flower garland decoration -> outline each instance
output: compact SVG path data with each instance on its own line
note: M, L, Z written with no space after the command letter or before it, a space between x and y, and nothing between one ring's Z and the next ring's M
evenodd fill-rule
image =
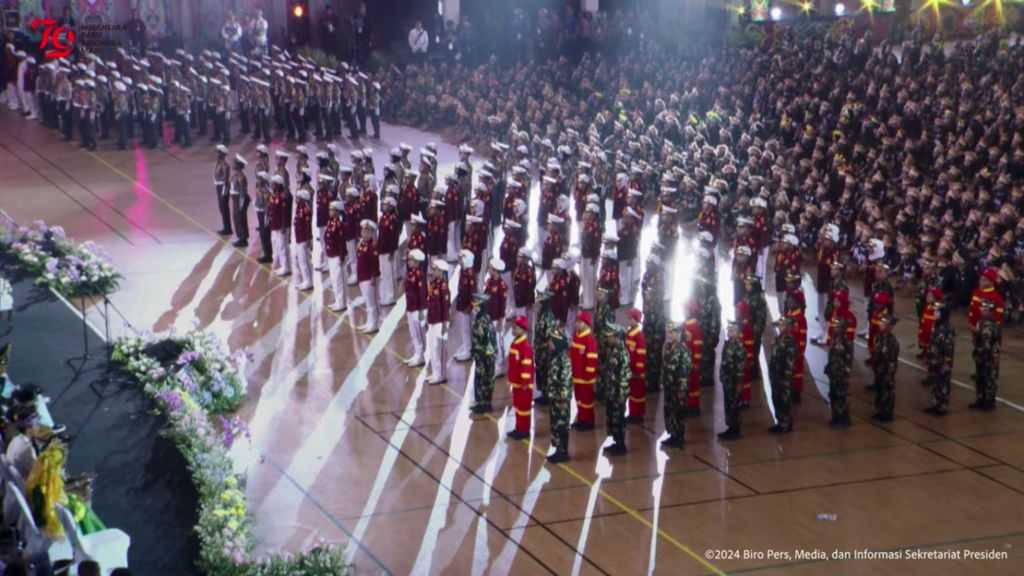
M281 554L255 559L253 522L245 504L244 475L236 472L230 453L232 446L241 439L251 439L247 425L241 418L220 415L226 405L238 407L244 395L244 353L229 355L220 340L210 333L195 330L182 337L169 337L184 350L166 367L144 351L157 340L151 333L134 333L115 342L112 360L140 381L146 394L155 401L169 422L163 433L173 441L184 456L199 495L199 511L196 529L200 543L200 568L208 574L216 576L344 576L352 571L343 546L332 546L321 542L300 554Z
M6 221L0 236L0 250L10 255L29 273L35 276L37 284L52 288L69 297L92 296L112 293L119 287L122 277L113 266L109 255L103 247L91 241L79 243L67 238L65 231L59 226L51 227L39 219L30 227L20 227L11 221Z

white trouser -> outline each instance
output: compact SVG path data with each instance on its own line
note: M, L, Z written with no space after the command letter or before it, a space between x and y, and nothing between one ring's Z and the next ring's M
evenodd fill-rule
M817 309L820 334L823 339L827 337L829 324L830 319L826 318L827 299L829 298L829 294L819 292L817 295Z
M348 259L347 264L348 269L347 274L347 284L355 284L357 280L356 271L356 260L355 256L357 253L357 244L355 240L348 240L346 243L347 254L353 257Z
M308 242L298 243L293 246L297 268L299 273L296 279L300 288L312 287L310 243Z
M756 273L763 283L765 282L765 278L767 257L767 248L759 250L757 256Z
M597 267L596 260L586 259L581 259L581 272L580 276L581 282L581 307L588 310L595 306L595 290L597 274Z
M319 249L317 258L316 270L322 270L327 264L327 260L325 240L325 233L326 227L317 227L317 234Z
M327 261L329 276L334 295L334 301L330 308L335 309L342 309L347 307L347 299L346 288L343 273L344 262L338 257L330 257Z
M495 361L495 375L500 376L505 375L507 371L506 353L504 341L504 320L493 321L496 338L496 345L497 353Z
M620 261L620 302L622 306L627 306L632 304L633 272L633 260Z
M504 314L506 318L511 318L515 311L515 302L512 275L510 272L506 272L502 274L502 276L508 288L508 292L506 300L506 307Z
M272 268L275 273L286 274L290 272L290 264L288 243L285 230L271 230L271 236L273 253L272 254Z
M425 349L424 334L422 319L423 313L420 311L406 312L407 323L411 341L412 340L414 351L411 360L414 364L423 361Z
M455 262L458 258L459 247L458 246L457 222L449 222L447 230L447 236L446 259L449 263Z
M429 380L437 382L446 379L445 366L444 340L442 336L442 323L437 323L428 325L427 338L427 344L429 360L430 373Z
M469 359L471 352L472 322L471 314L455 311L454 313L455 323L457 324L460 341L459 347L456 353L456 357L461 360Z
M20 94L22 111L30 113L29 119L34 119L38 117L36 106L34 93L23 90L19 90Z
M6 90L6 102L9 109L13 111L16 111L20 109L20 105L17 87L15 81L9 81Z
M381 273L379 289L380 293L380 300L382 305L392 305L395 300L395 279L394 254L379 254L379 264Z
M363 298L367 313L367 320L363 327L370 330L378 329L380 320L379 305L377 289L377 279L358 282Z

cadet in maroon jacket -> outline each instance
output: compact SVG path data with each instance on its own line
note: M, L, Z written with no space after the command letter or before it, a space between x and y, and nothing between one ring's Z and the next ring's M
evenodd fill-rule
M379 255L375 239L377 225L371 220L365 219L361 222L362 236L357 248L356 259L357 278L364 301L367 313L366 323L359 328L365 333L370 334L379 331L380 319L380 313L378 295L378 285L380 274L380 266Z
M368 174L366 178L366 183L361 194L360 199L361 215L362 219L370 220L376 223L378 219L378 195L372 184L372 175Z
M426 254L417 248L409 251L407 262L407 270L404 283L406 302L406 315L407 323L414 350L413 356L405 362L409 367L418 367L424 365L425 343L425 338L423 325L424 315L428 307L428 291L425 266L426 262Z
M327 257L325 247L325 232L329 217L329 205L333 199L330 188L333 182L333 177L325 173L318 174L318 187L316 193L315 211L314 215L320 249L317 255L315 270L320 271L327 267Z
M472 311L471 306L473 294L477 292L477 275L474 268L475 260L475 255L471 250L464 248L460 253L460 262L461 266L455 303L455 318L460 334L461 341L454 358L461 363L469 360L471 356Z
M359 199L360 195L358 190L353 187L346 188L345 197L343 227L347 253L351 256L348 262L347 285L353 285L357 284L356 269L356 261L355 256L360 235L361 207Z
M503 343L505 312L508 295L508 287L502 275L505 270L504 262L497 258L490 258L488 275L484 289L485 293L489 296L488 307L488 313L494 325L497 349L496 364L496 376L501 376L505 374L505 352Z
M427 248L426 252L431 262L435 259L445 259L447 230L445 222L445 204L442 200L436 199L432 199L429 204L427 219L428 220L426 238Z
M382 306L392 306L395 302L395 284L397 275L396 264L396 254L398 249L401 229L396 209L397 201L393 196L387 196L382 203L382 212L378 226L378 249L380 261L381 276L379 289Z
M272 266L273 272L279 276L286 276L290 274L290 256L288 230L290 215L287 210L288 206L287 196L285 192L283 176L276 175L271 178L272 190L268 206L268 217L273 247L272 252L273 261Z
M450 299L450 294L447 278L449 266L442 258L432 262L432 275L427 294L428 350L430 361L430 375L427 380L428 384L439 384L446 380L444 342L448 331Z
M344 268L347 252L344 237L343 223L341 216L343 205L341 201L331 201L329 205L329 217L326 224L324 234L324 251L326 255L330 281L334 294L334 301L330 306L331 310L337 312L344 311L347 307L347 298L344 274Z
M299 274L297 280L299 290L308 290L313 288L311 268L312 212L309 191L305 189L299 189L296 194L297 201L295 207L294 223L293 225L295 241L293 248Z

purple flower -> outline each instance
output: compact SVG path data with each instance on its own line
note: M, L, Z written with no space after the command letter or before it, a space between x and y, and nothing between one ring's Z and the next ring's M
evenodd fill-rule
M45 271L52 274L56 272L58 268L59 262L57 258L49 258L45 264Z
M50 227L50 231L55 238L62 239L66 239L66 233L63 227L59 226L55 226L51 228Z
M223 416L219 416L224 434L224 444L226 448L230 449L234 442L234 433L232 421Z
M175 391L166 391L160 393L159 396L163 402L167 405L169 411L174 412L182 409L183 403L180 394Z
M49 229L45 222L41 220L37 220L33 222L34 226L40 230L40 232L44 233L45 234Z
M199 359L200 357L199 353L194 351L190 351L181 354L177 360L176 364L180 365L189 364Z

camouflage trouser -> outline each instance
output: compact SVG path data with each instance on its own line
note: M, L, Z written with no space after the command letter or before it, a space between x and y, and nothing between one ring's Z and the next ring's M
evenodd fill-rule
M829 398L831 410L832 420L836 422L844 422L849 420L849 411L850 407L849 400L849 384L848 380L842 380L840 381L830 382Z
M685 386L686 380L677 381L673 378L665 384L663 409L664 413L665 427L670 436L682 438L685 432L685 407L684 394L686 393Z
M935 371L929 370L930 376L932 404L935 409L947 410L949 402L951 381L951 373L944 374L940 371Z
M536 369L535 372L535 386L542 396L549 397L548 382L548 365L547 352L536 351L534 360Z
M895 395L895 380L894 375L881 374L875 378L875 408L881 415L891 417L894 409Z
M759 359L762 348L762 337L760 335L755 336L753 348L753 362L751 372L751 380L762 380L761 368Z
M611 435L616 443L624 444L624 427L626 404L626 399L628 395L628 381L620 383L608 383L609 391L606 401L606 410L607 428L609 435Z
M662 367L662 356L664 345L663 341L648 337L647 342L646 369L646 389L647 393L660 391L660 382Z
M986 362L984 363L976 363L976 386L977 400L984 404L991 404L995 402L997 390L998 372L998 367Z
M740 382L731 383L727 382L723 382L723 402L725 422L728 428L733 429L740 429L740 415L741 399Z
M790 381L777 381L773 378L771 383L772 401L774 407L776 420L778 425L787 428L792 426L791 410L792 396L792 389Z
M716 358L716 350L714 346L710 344L703 350L700 367L700 388L714 388L714 370Z
M490 405L494 388L495 369L493 356L482 355L474 357L475 369L474 390L477 404Z
M550 415L551 437L551 444L557 451L562 452L567 451L568 445L568 434L571 411L571 388L568 390L550 391L554 394L550 398L549 411Z
M604 401L607 395L609 386L607 374L611 372L610 364L599 360L598 368L598 376L595 385L594 393L596 401ZM598 347L599 359L603 359L607 357L608 352Z

